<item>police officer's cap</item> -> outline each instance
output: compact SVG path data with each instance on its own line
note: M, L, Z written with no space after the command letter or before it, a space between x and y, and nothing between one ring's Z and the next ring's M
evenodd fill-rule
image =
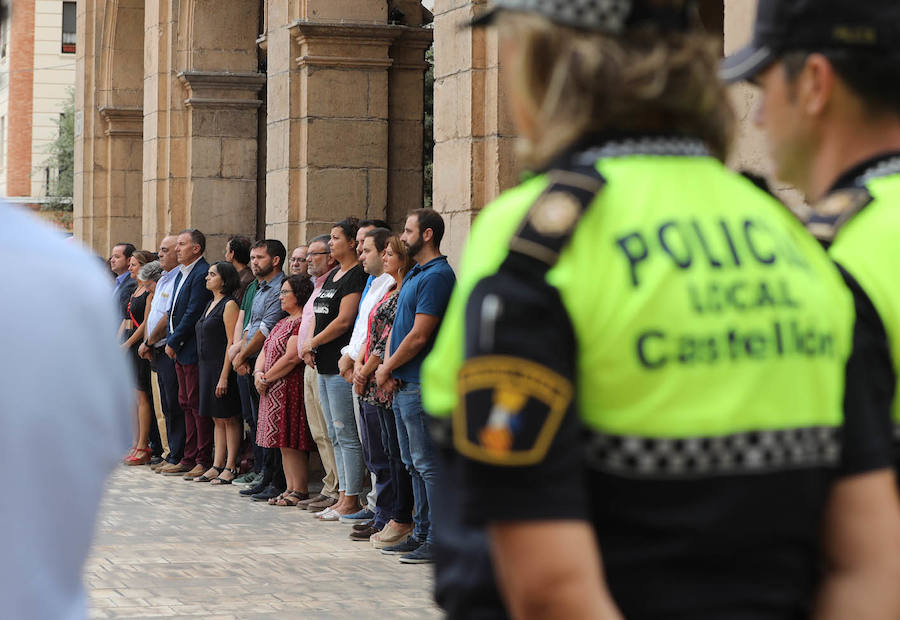
M491 9L474 20L472 26L490 25L499 14L506 11L539 14L556 23L589 31L595 31L616 35L621 34L630 28L650 24L669 30L686 30L696 24L696 0L493 0Z
M815 51L856 50L883 53L900 53L900 0L759 0L752 40L748 45L723 61L720 68L720 77L728 83L751 79L776 61L781 54L791 51Z

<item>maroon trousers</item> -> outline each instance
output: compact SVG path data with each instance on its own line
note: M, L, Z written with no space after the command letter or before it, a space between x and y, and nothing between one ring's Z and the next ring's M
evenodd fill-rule
M184 412L185 428L185 446L181 464L192 469L197 463L207 469L212 466L213 423L211 418L199 415L199 374L198 365L194 364L184 365L176 361L176 371L179 389L178 394L179 403Z

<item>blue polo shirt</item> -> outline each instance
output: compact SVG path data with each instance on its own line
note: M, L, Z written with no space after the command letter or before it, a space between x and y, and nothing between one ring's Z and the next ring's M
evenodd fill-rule
M456 280L455 275L445 256L440 256L422 265L417 265L405 276L398 298L396 312L391 334L390 353L394 353L413 327L416 314L425 314L439 317L443 317ZM410 361L394 370L393 375L404 381L416 383L420 382L420 366L432 348L438 331L436 327L423 349Z

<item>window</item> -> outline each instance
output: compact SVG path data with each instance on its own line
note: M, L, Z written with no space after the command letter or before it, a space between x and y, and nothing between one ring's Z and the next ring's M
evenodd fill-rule
M76 2L63 2L62 29L62 53L76 53Z
M7 54L8 40L9 16L8 16L0 22L0 58L6 58Z

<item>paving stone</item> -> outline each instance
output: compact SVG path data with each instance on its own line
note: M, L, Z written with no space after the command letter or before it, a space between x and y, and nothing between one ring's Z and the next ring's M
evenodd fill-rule
M382 555L366 543L349 541L350 525L317 522L307 511L252 502L238 495L239 485L213 486L154 474L146 467L122 467L112 474L102 505L92 553L86 565L85 580L90 602L90 618L132 618L141 617L242 619L299 617L316 619L366 617L388 613L397 618L438 618L440 613L431 600L433 581L432 567L400 565L396 557Z

